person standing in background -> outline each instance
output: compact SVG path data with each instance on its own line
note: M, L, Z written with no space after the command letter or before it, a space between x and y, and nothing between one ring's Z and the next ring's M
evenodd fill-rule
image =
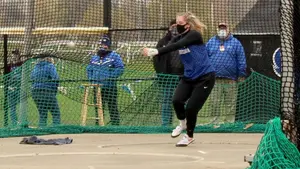
M39 114L39 127L43 127L47 125L48 111L50 111L52 115L53 123L53 125L59 125L61 122L61 115L60 110L56 96L57 96L58 89L59 83L59 76L56 70L53 57L51 54L42 54L38 57L42 57L41 58L34 67L32 72L31 73L30 77L32 81L32 97L37 107Z
M8 107L10 110L10 117L12 126L16 126L18 122L17 106L20 101L20 93L21 83L22 71L22 67L21 67L24 62L21 58L21 54L19 50L20 49L14 49L16 50L12 51L12 56L9 61L8 67L9 73L6 77L8 82Z
M159 55L153 57L153 63L157 76L156 83L158 83L160 90L159 95L160 93L162 97L163 98L158 100L162 100L162 110L161 114L162 118L162 124L163 126L167 126L172 125L173 118L172 97L177 85L178 85L179 81L179 77L177 76L183 75L184 71L183 65L182 65L178 51L174 51L174 52L167 53L159 56ZM170 42L172 38L176 37L178 34L176 27L176 19L174 19L170 22L168 31L164 37L157 42L156 48L160 48L165 46Z
M91 84L101 84L102 105L104 106L106 103L108 106L109 112L112 125L120 125L120 115L118 109L118 96L117 83L116 79L122 75L124 71L124 65L122 60L119 54L114 51L110 51L111 42L108 36L103 36L100 40L100 46L98 50L96 55L92 56L89 64L86 69L88 78ZM94 88L94 104L98 103L97 102L97 98L96 94L97 94L96 88ZM96 105L95 110L96 114L98 109Z
M220 116L225 116L224 122L234 122L236 110L237 84L237 82L244 80L246 76L246 59L244 49L240 41L233 37L234 36L230 33L228 25L224 23L220 23L218 26L218 34L210 39L206 45L207 47L209 57L216 71L216 85L211 95L211 99L212 115L215 116L213 123L218 122ZM224 105L224 109L222 113L221 106Z

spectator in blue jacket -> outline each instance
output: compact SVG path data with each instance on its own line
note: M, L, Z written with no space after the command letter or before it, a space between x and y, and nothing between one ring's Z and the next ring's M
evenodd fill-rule
M229 30L228 26L224 23L220 23L218 26L218 34L210 39L206 45L208 51L209 57L216 71L216 85L211 95L212 112L215 117L214 121L217 122L219 119L220 115L224 117L225 122L233 122L234 120L236 108L236 101L237 93L236 82L244 79L246 75L246 59L243 47L239 40L233 37ZM223 113L221 106L224 106Z
M118 94L116 78L120 77L123 73L124 69L124 64L119 54L114 51L110 51L111 43L109 37L103 36L100 40L100 46L98 51L96 55L92 56L89 64L86 69L88 78L91 83L96 84L101 84L102 105L104 106L106 103L108 106L109 112L112 125L120 125L120 117L118 109L118 104L117 100ZM97 99L96 98L96 92L94 89L94 103L96 104ZM97 112L97 105L94 110Z
M39 114L39 126L41 127L46 126L47 122L48 111L50 111L52 115L53 123L53 125L59 125L61 122L60 115L60 111L57 99L56 97L58 89L59 83L59 77L56 70L54 63L54 60L51 55L47 54L43 54L39 56L43 57L42 58L34 67L32 73L31 71L32 89L32 97L37 107Z

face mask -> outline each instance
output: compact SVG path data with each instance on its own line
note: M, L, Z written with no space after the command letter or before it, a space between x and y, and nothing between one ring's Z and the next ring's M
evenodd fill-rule
M219 38L224 39L227 37L227 31L225 30L219 30L218 33Z
M174 37L178 35L178 32L176 28L174 27L170 30L172 37Z
M177 30L179 34L180 34L186 31L185 25L187 24L182 25L178 25L177 23Z
M98 50L97 55L101 57L102 57L109 53L109 50L105 48L102 47Z

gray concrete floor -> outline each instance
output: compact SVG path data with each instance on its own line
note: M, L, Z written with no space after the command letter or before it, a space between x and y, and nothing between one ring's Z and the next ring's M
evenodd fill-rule
M182 137L175 138L171 138L169 134L150 134L146 135L142 134L82 134L78 135L54 135L40 136L47 139L69 137L74 139L73 144L56 146L48 145L25 145L19 144L21 137L0 139L0 169L95 169L184 169L240 169L248 167L248 163L244 162L244 155L250 154L254 154L263 134L195 134L195 142L187 147L175 147L175 143Z

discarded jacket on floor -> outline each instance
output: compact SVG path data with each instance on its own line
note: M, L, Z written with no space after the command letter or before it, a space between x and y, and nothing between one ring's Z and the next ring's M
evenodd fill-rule
M23 140L19 143L22 144L28 144L45 145L56 145L71 144L73 141L74 140L67 137L67 138L50 139L42 139L35 136L32 136L27 138L26 137L22 139Z

